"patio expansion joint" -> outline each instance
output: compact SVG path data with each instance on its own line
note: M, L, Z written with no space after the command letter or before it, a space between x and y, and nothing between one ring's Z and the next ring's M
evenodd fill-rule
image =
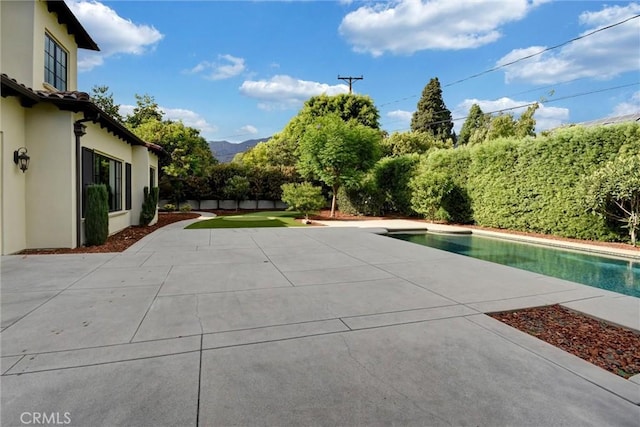
M149 312L150 312L151 308L157 299L160 292L170 274L173 269L173 265L171 265L166 274L161 284L156 292L143 316L131 337L128 343L132 343L135 337L139 331L142 324L147 317Z
M197 401L196 410L196 427L198 427L200 423L199 421L200 411L201 392L202 374L202 366L203 350L203 346L204 334L200 334L199 362L198 375Z
M462 316L468 321L490 333L495 335L522 349L527 352L532 354L544 360L549 363L562 369L607 392L636 406L640 406L640 402L635 402L627 397L617 392L611 388L605 386L572 369L564 364L557 361L550 357L546 356L540 352L519 343L504 334L489 328L475 321L468 316ZM547 343L549 345L556 349L574 357L583 362L588 364L590 363L559 348ZM511 330L527 335L544 343L546 342L534 337L508 325ZM617 377L614 373L610 373L613 377ZM601 369L595 365L591 365L596 368Z
M192 337L202 335L200 334L189 334L187 335L182 335L175 337L166 337L151 339L129 342L122 342L110 344L82 347L76 347L64 349L47 351L42 351L14 354L4 354L0 357L32 356L35 355L44 355L61 353L73 351L91 350L98 349L105 349L113 347L159 342Z
M12 323L2 329L2 332L6 331L7 329L16 324L26 317L46 304L66 291L77 283L103 266L113 258L105 261L98 265L94 268L79 277L67 286L59 291L43 302L17 319Z
M14 362L11 366L2 373L2 377L3 376L19 363L28 355L22 355L18 360ZM4 357L6 356L1 356Z
M255 241L254 236L250 235L249 236L252 241L253 241L257 248L259 248L262 253L267 259L268 261L281 275L283 277L290 283L292 287L295 287L295 285L281 270L272 260L265 252L261 246Z
M502 298L486 300L481 300L464 303L466 305L475 304L479 304L495 302L502 301L512 301L522 299L524 298L541 297L548 295L552 295L561 293L567 291L561 290L557 291L554 291L542 293L538 293ZM562 304L579 301L589 300L593 299L602 298L602 295L595 295L597 296L592 296L573 299L557 303L553 302L547 302L541 306L548 306L558 304ZM518 310L521 308L516 308L511 310L505 310L508 311Z
M81 364L73 366L66 366L47 369L43 369L17 373L6 373L2 375L2 377L9 376L21 376L44 372L59 371L80 368L115 364L120 363L142 360L146 360L192 353L201 352L201 348L200 350L193 350L160 354L147 356L129 358L117 360L93 363ZM37 353L40 354L47 354L45 353ZM99 348L98 346L93 348ZM68 349L63 351L69 351ZM11 367L15 366L15 364Z
M345 336L340 336L343 342L349 359L353 361L356 365L370 377L383 386L383 387L391 390L403 398L419 411L423 413L439 420L445 425L450 425L449 421L441 417L435 412L433 412L428 409L423 407L417 403L415 399L413 399L397 387L390 383L373 372L353 354L350 346Z

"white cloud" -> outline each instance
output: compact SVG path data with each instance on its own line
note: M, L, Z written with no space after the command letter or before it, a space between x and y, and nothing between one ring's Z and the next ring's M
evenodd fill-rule
M234 77L242 73L246 68L244 59L227 54L223 55L218 55L218 61L216 62L203 61L187 72L198 74L204 72L204 77L211 80L221 80Z
M547 0L399 0L391 2L367 4L348 14L344 17L339 28L340 34L349 41L356 52L367 52L375 56L379 56L386 52L397 54L410 54L422 50L453 50L474 48L494 42L501 37L500 26L524 18L529 11Z
M201 134L209 134L218 130L216 126L208 123L206 119L199 114L191 110L176 108L172 108L160 107L164 114L164 118L175 121L182 121L187 126L195 128L200 130Z
M256 134L258 133L258 129L255 127L251 125L246 125L240 128L241 131L246 133L249 134Z
M401 122L405 125L409 125L411 121L413 114L413 112L401 110L393 110L395 111L388 112L387 115L389 117L396 120L397 122Z
M611 116L619 116L631 114L640 114L640 91L636 91L630 98L629 101L623 102L615 106Z
M251 98L257 99L261 102L257 105L262 109L269 110L295 108L312 96L323 94L332 95L343 93L348 93L348 86L343 84L334 85L330 85L323 83L296 79L287 75L277 75L268 80L248 80L243 82L239 89L242 94Z
M470 109L473 104L478 104L484 113L488 113L530 104L537 101L520 101L505 97L495 100L466 99L462 102L453 110L452 114L454 118L466 117ZM568 122L569 118L569 109L557 107L548 107L539 102L539 106L534 115L536 122L536 132L554 128ZM526 110L527 106L507 111L504 113L512 113L517 117ZM462 127L464 120L458 120L454 122L456 133Z
M506 81L522 81L538 84L550 84L580 78L610 79L626 72L639 70L638 53L640 49L640 20L636 19L603 31L574 42L556 50L550 51L506 67L505 72ZM624 6L605 7L599 12L586 12L580 15L579 22L588 28L579 35L584 35L602 27L613 24L640 13L640 3L631 3ZM536 53L546 48L545 46L532 46L525 48L513 50L498 61L496 65L501 65L530 54Z
M78 54L78 71L87 71L103 64L105 58L119 54L126 54L141 55L154 47L164 36L158 30L151 26L140 24L136 24L119 16L113 9L97 1L67 0L67 4L101 49L99 52L80 50Z
M202 136L206 137L211 134L216 132L218 130L217 126L208 123L206 119L199 114L191 110L179 108L169 108L160 106L159 108L163 113L163 118L175 121L181 121L186 126L195 128L199 130ZM125 116L133 114L133 110L137 107L133 105L121 105L119 109L121 115Z

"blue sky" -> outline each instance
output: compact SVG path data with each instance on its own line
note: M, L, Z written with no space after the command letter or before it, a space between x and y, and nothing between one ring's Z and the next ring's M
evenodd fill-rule
M498 0L292 1L103 1L65 0L101 48L101 52L82 52L79 61L79 90L90 92L94 85L108 85L125 114L136 104L134 94L152 94L167 116L199 129L206 139L239 141L268 136L280 131L311 95L346 93L347 87L337 76L364 76L363 80L354 83L354 92L370 96L380 111L383 128L389 132L408 130L410 119L424 87L432 77L438 77L443 87L443 99L455 118L464 117L475 101L486 112L542 101L536 116L538 131L557 126L640 111L640 17L526 60L460 83L454 82L640 14L640 2L608 1ZM456 120L456 130L463 124ZM602 91L584 96L574 95Z

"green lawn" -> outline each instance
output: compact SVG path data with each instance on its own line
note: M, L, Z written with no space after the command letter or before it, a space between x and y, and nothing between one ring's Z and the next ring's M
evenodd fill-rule
M214 218L197 222L185 227L189 229L232 228L247 228L270 227L292 227L305 226L293 219L302 215L298 212L286 211L267 211L265 212L254 212L242 214L218 216Z

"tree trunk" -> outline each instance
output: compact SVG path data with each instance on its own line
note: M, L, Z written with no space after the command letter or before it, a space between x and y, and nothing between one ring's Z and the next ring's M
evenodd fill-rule
M332 187L332 200L330 217L333 218L335 217L336 202L337 194L337 187L333 186L335 187Z

